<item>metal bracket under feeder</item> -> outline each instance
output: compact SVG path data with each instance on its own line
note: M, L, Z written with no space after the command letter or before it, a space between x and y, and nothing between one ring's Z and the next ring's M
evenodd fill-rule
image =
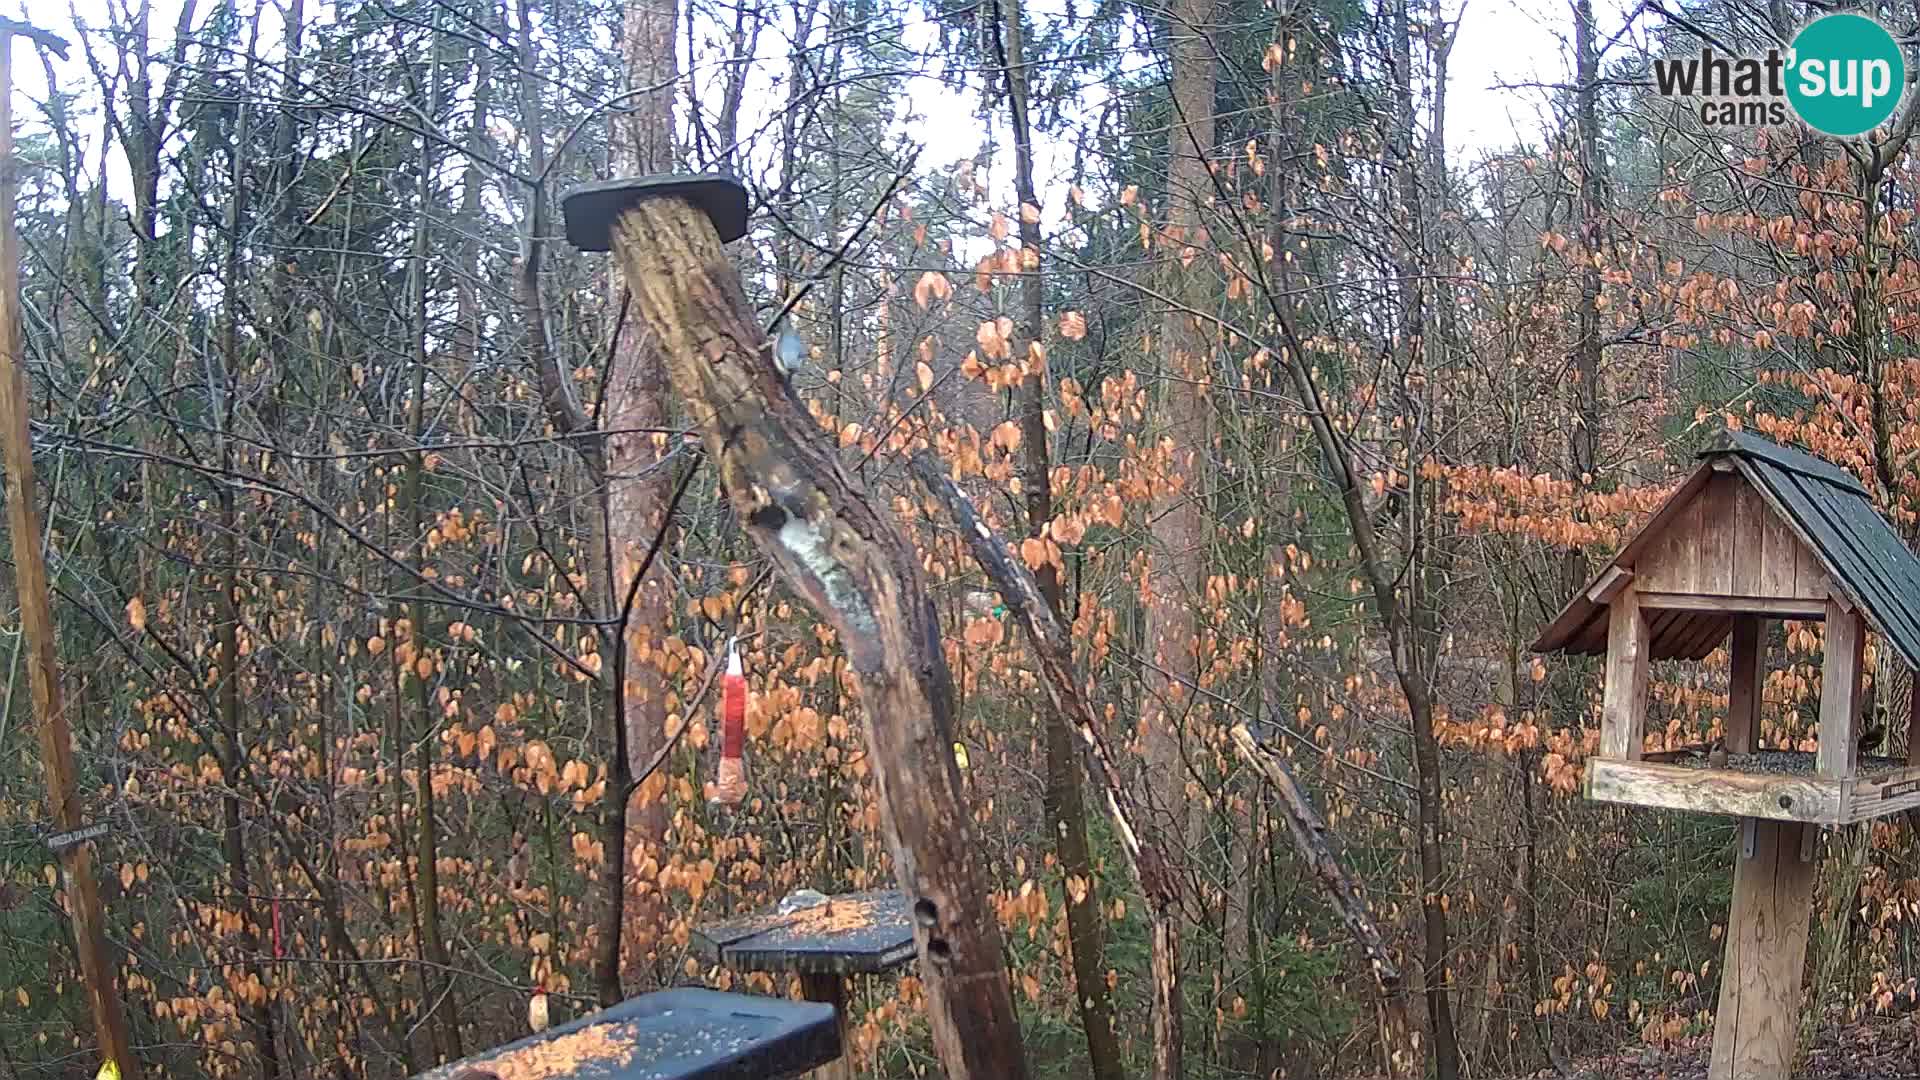
M1819 838L1823 830L1821 826L1804 823L1800 833L1799 860L1804 863L1813 863L1816 858ZM1740 820L1740 858L1751 859L1757 855L1757 826L1760 820L1748 817Z

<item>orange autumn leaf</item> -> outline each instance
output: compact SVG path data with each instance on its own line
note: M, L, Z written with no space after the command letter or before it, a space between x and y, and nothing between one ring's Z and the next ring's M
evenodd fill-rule
M914 302L923 310L928 309L934 299L946 300L952 296L952 286L950 281L944 274L937 271L927 271L922 274L916 283L913 292Z
M1021 555L1022 559L1030 570L1037 570L1048 562L1048 549L1044 540L1036 537L1029 537L1022 540L1021 545Z

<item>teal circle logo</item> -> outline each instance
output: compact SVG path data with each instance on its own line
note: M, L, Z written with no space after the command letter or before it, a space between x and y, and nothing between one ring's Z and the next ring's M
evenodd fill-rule
M1863 15L1847 13L1823 16L1807 24L1793 40L1786 90L1790 104L1804 122L1822 134L1846 138L1862 135L1890 118L1906 90L1906 60L1892 34L1878 21Z

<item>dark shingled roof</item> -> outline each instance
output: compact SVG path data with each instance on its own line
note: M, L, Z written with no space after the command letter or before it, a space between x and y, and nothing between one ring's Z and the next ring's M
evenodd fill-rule
M1920 670L1920 562L1872 505L1867 489L1854 477L1833 464L1744 432L1726 431L1700 453L1704 465L1669 502L1698 498L1705 472L1718 457L1728 459L1822 563L1830 579L1913 669ZM1606 605L1590 601L1584 588L1532 646L1537 652L1592 652L1590 626L1606 612ZM1724 635L1724 629L1703 644L1695 634L1684 648L1656 648L1655 656L1704 656ZM1652 536L1643 530L1612 562L1624 561Z

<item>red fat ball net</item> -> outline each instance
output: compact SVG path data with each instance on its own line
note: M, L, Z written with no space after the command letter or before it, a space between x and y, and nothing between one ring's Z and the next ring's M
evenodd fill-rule
M717 778L711 797L711 802L735 806L744 800L747 788L744 766L744 724L747 690L736 643L730 643L727 667L722 683L722 746Z

